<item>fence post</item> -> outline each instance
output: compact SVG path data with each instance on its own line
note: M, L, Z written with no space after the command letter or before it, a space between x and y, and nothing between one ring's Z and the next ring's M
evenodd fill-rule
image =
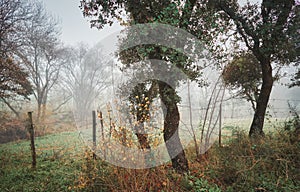
M104 128L103 123L103 116L102 111L99 111L98 114L98 116L100 120L101 135L102 137L102 143L105 144ZM105 161L106 159L106 152L105 147L101 149L103 151L104 159Z
M100 125L101 131L102 139L104 142L104 131L103 120L103 116L102 111L99 112Z
M222 103L220 104L219 113L219 145L221 148L222 144L222 137L221 139L222 135Z
M109 122L109 134L108 141L108 145L110 145L110 141L112 136L113 126L112 121L112 117L111 115L112 111L110 103L109 104L108 102L107 107ZM107 149L107 153L111 153L109 154L112 158L112 151L110 147L107 147L109 148L105 148Z
M30 143L32 155L32 168L36 168L36 153L35 149L34 134L34 129L32 117L32 112L28 112L28 132L29 130L31 145Z
M93 137L93 158L96 159L95 151L96 147L96 124L97 126L96 119L96 112L94 111L92 111L93 125L93 129L92 133Z

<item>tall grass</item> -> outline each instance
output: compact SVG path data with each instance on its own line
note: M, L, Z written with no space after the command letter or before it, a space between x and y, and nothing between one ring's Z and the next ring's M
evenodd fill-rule
M300 191L300 142L292 144L287 133L280 131L279 132L267 134L265 138L257 140L250 139L244 132L237 133L237 138L230 141L226 147L214 147L210 150L209 159L205 162L206 164L205 175L218 183L220 187L227 191Z

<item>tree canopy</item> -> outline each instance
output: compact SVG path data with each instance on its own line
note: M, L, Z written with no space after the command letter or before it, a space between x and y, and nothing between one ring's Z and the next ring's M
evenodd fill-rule
M233 90L237 90L236 95L242 98L244 98L251 102L254 111L256 107L255 105L257 101L259 94L261 83L261 72L258 60L251 54L247 53L249 54L245 54L238 56L234 57L234 58L230 63L226 65L223 71L222 75L225 85L229 88Z
M28 78L28 73L25 72L16 61L12 60L12 58L0 58L0 98L5 99L13 98L19 96L26 98L31 94L32 94L32 90L31 85L27 78Z
M272 89L274 80L274 68L280 66L287 65L299 61L299 47L297 47L299 40L296 36L299 36L300 17L299 12L299 5L293 0L280 0L276 1L264 0L259 4L252 3L248 2L245 6L240 6L236 1L214 0L204 1L211 7L212 13L221 14L224 19L228 19L231 25L229 25L233 42L238 42L237 46L233 49L230 49L233 54L241 52L251 52L255 57L259 63L261 73L262 85L257 100L253 120L249 131L250 136L259 135L263 135L264 118ZM226 26L216 20L216 26L215 30L219 32ZM199 24L207 22L203 19Z
M293 82L289 85L290 89L291 87L300 86L300 70L297 71L299 72L296 72L294 76L291 80Z
M19 61L15 56L15 52L23 43L23 33L24 25L31 17L31 9L29 9L29 3L26 1L12 0L2 0L0 3L0 69L0 98L5 101L8 99L15 98L19 96L26 98L32 93L32 88L30 83L28 79L29 75L21 65Z

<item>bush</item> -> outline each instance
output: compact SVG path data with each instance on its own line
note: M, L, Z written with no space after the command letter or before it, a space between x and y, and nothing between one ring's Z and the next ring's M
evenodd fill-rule
M237 138L231 141L227 147L213 147L210 153L210 159L208 163L209 170L214 170L206 173L211 179L218 180L227 191L300 191L300 143L294 144L290 143L288 139L289 135L279 132L272 135L268 135L262 140L251 140L246 133L241 132Z
M290 105L289 104L290 111L292 115L292 118L287 119L284 123L284 130L288 133L290 137L290 141L293 143L300 141L300 118L298 113L295 107L293 107Z
M24 139L28 138L27 130L26 130L25 126L24 121L23 121L19 119L13 118L7 115L3 114L1 114L0 121L0 144L7 143L13 141L21 140Z

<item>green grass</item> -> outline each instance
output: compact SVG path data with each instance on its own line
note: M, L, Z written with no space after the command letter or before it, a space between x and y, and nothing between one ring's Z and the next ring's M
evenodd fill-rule
M73 191L169 191L275 191L300 191L300 142L291 143L287 132L281 131L276 132L276 127L272 133L267 133L263 140L251 140L241 128L228 124L224 129L223 135L230 136L224 147L220 147L216 144L208 151L208 155L201 160L195 158L193 149L186 149L190 163L190 174L182 176L174 174L169 164L156 168L144 170L133 170L116 167L105 163L99 159L95 160L81 139L78 132L66 132L36 138L35 142L37 155L37 167L33 170L31 162L30 140L0 144L0 191ZM230 134L234 130L234 137Z
M0 191L68 191L69 186L73 186L77 176L80 172L82 163L80 160L83 146L78 136L78 132L72 133L62 133L36 138L35 142L37 157L37 166L35 170L31 168L31 160L30 142L26 141L14 142L0 145Z

